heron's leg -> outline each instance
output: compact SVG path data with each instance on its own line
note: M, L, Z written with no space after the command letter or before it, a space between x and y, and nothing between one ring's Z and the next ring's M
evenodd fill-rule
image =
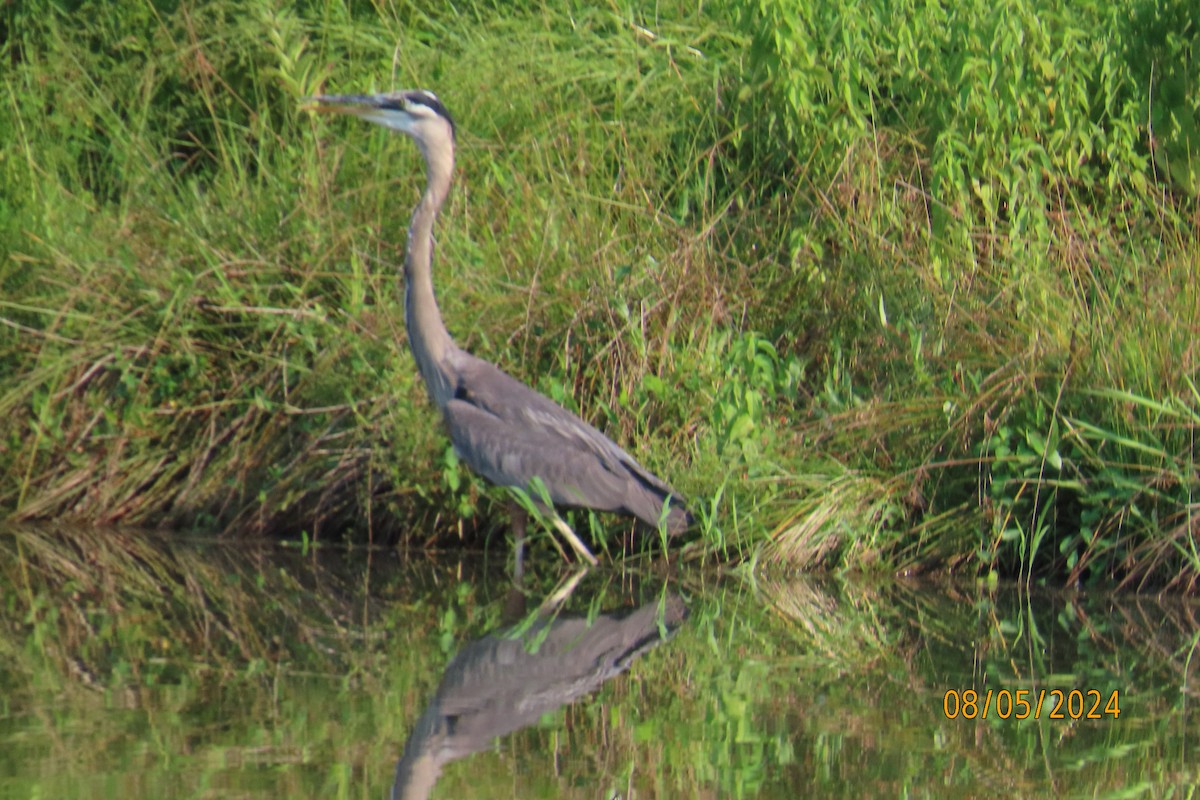
M596 566L599 562L582 541L566 522L555 511L550 510L551 519L554 526L573 548L579 556L592 566Z
M523 563L527 520L528 516L523 508L514 500L509 500L508 504L513 534L513 543L515 563L513 573L514 583L520 584L523 577Z
M507 593L501 617L506 624L516 624L526 615L527 601L523 585L523 564L525 531L527 522L527 516L523 509L514 501L509 501L509 507L513 536L514 562L512 577L512 584Z

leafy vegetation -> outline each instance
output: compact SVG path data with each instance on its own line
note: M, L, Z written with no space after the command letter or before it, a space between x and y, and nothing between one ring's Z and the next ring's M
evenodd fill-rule
M804 330L799 347L812 359L812 402L825 452L846 453L824 481L829 490L800 499L776 539L780 556L804 562L833 552L917 567L934 556L1026 578L1045 574L1163 580L1194 590L1197 576L1195 507L1196 321L1200 318L1194 229L1193 127L1200 111L1200 96L1179 77L1195 73L1196 27L1171 4L1137 3L1133 15L1103 3L1023 2L796 4L766 1L729 3L751 43L742 98L762 91L768 102L737 104L738 163L755 177L748 202L771 213L762 271L772 299L758 325L782 339Z
M827 3L733 0L710 4L465 3L430 11L411 4L223 2L131 6L87 1L4 5L0 184L0 507L13 516L414 544L476 540L496 529L489 493L452 458L405 350L398 278L407 214L423 180L414 150L385 132L304 115L300 99L313 93L429 86L456 112L460 133L459 179L442 224L436 278L444 313L457 340L597 423L695 501L704 556L900 570L940 568L1035 578L1142 581L1194 591L1200 571L1196 515L1198 255L1196 237L1197 27L1178 4L1144 0L1131 8L1053 0Z

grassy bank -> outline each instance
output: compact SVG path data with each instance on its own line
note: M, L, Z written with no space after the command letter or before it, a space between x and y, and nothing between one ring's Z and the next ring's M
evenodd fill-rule
M440 93L460 125L459 179L442 224L435 278L447 323L458 341L594 421L696 502L706 551L725 559L764 555L787 563L1144 581L1193 589L1200 567L1194 521L1198 287L1193 174L1196 30L1149 2L1132 24L1096 5L962 4L951 13L905 5L741 3L592 7L539 3L497 12L483 3L428 13L397 5L384 10L313 1L284 11L271 4L182 4L171 13L86 2L73 12L35 3L6 8L0 164L0 507L12 515L424 544L480 538L504 524L487 491L453 460L405 348L399 280L405 225L423 178L414 148L383 131L301 114L301 96L422 85Z

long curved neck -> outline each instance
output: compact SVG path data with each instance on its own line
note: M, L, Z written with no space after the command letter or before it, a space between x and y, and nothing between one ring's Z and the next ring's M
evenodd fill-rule
M433 289L431 270L434 246L433 227L449 190L454 163L453 142L447 141L426 143L418 141L427 168L427 186L412 216L409 228L405 264L406 293L405 302L406 326L409 344L420 373L435 404L441 409L452 398L454 390L452 377L445 358L455 347L442 320Z

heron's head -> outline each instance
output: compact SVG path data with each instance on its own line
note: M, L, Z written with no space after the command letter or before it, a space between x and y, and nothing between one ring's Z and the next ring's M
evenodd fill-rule
M349 114L406 134L422 145L440 139L453 142L455 133L454 122L444 106L434 93L423 90L405 90L371 95L318 95L307 99L313 104L312 110L323 113Z

